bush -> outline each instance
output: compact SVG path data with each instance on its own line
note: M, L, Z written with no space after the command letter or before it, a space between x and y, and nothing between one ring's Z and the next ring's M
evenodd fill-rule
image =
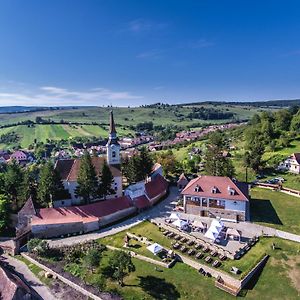
M47 256L47 254L50 248L49 249L49 245L47 241L35 238L33 239L31 239L27 244L28 251L31 253L35 253L39 255L40 256Z

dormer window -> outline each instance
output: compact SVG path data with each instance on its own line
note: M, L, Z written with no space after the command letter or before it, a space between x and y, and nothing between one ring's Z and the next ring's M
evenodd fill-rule
M196 192L200 192L201 189L199 185L196 185L195 189L193 190Z
M235 194L235 189L234 189L229 186L228 185L228 189L227 187L229 195L234 196Z
M214 186L211 191L212 191L213 194L216 194L218 190L217 187Z

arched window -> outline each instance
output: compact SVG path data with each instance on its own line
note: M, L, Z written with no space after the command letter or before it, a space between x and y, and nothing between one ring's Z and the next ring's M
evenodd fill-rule
M112 151L112 158L115 158L116 156L116 152L114 151Z

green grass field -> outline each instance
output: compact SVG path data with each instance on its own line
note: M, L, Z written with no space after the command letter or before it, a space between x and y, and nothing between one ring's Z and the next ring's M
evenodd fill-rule
M134 263L136 267L136 271L126 278L123 289L110 280L107 287L112 290L116 290L126 299L225 299L233 299L235 298L215 288L213 279L210 279L197 274L197 271L181 263L177 263L172 269L163 269L159 272L155 271L154 265L134 259ZM300 244L295 243L275 238L262 238L242 259L233 261L226 261L226 269L235 266L243 270L249 270L260 256L265 253L269 254L270 258L258 279L254 280L246 289L242 291L243 298L248 299L297 299L300 295L300 281L293 279L295 275L300 274L300 260L298 255L300 248ZM171 240L162 235L155 225L148 222L144 222L128 230L137 235L145 236L166 247L170 247ZM99 240L99 242L116 246L122 248L125 231ZM146 249L131 247L130 250L150 257L150 252ZM277 249L273 250L271 246L274 243ZM148 278L149 282L145 285L145 278Z
M108 135L108 128L104 127L104 128L97 125L57 125L56 124L52 125L36 125L32 127L28 127L27 125L18 125L18 126L0 129L0 135L11 132L15 132L19 136L20 140L16 143L21 145L22 148L26 148L36 140L39 142L46 142L47 140L51 140L58 141L63 139L67 139L75 137L97 137L106 138ZM117 133L120 137L131 133L131 131L120 128ZM1 148L13 148L16 144L0 144Z
M300 210L300 198L283 193L274 191L267 189L255 188L251 190L251 202L250 209L252 221L257 223L293 233L300 234L300 224L299 220Z

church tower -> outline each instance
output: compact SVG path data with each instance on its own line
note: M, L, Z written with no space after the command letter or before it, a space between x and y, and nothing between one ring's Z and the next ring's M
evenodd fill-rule
M120 164L120 146L118 142L117 132L116 132L113 114L112 110L110 113L110 128L109 137L108 141L106 145L107 153L107 161L108 165L115 165Z

